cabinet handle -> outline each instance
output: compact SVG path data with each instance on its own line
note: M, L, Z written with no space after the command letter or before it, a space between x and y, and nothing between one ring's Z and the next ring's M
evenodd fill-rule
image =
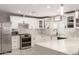
M17 46L12 46L15 48Z
M15 42L17 41L12 41Z

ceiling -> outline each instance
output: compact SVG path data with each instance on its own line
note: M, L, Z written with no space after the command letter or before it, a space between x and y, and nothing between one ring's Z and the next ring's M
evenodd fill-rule
M59 4L0 4L0 10L3 11L13 13L27 15L40 16L51 16L56 15L60 13L60 9L61 5ZM74 10L79 9L79 4L64 4L64 12Z

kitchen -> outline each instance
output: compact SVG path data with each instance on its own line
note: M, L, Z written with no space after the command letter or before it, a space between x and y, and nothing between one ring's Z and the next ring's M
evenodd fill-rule
M41 5L43 4L38 4L34 5L30 4L29 5L27 4L21 5L23 4L14 4L16 5L12 4L11 5L7 4L1 4L0 7L0 21L1 25L0 30L1 36L0 43L1 41L0 45L1 49L0 47L0 53L6 55L78 55L79 53L79 42L78 44L79 40L78 41L79 37L79 12L78 8L79 4L73 5L75 4L45 4ZM7 35L2 35L5 34ZM55 8L56 7L58 8ZM9 53L6 53L7 52Z

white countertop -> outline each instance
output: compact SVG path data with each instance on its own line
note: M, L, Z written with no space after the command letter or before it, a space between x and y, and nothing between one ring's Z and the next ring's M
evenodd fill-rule
M77 40L71 41L66 41L66 39L62 39L62 40L53 41L49 41L45 42L37 43L36 44L47 48L55 50L63 53L72 55L73 54L77 54L79 51L79 42L78 44L79 40L75 41Z

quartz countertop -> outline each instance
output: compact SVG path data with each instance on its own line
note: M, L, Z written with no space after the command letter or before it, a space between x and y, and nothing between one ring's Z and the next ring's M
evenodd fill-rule
M37 43L35 44L38 45L51 49L61 52L67 54L71 55L74 54L78 54L79 52L79 40L75 41L77 40L70 41L69 39L68 41L64 40L59 40L55 41L49 41Z

